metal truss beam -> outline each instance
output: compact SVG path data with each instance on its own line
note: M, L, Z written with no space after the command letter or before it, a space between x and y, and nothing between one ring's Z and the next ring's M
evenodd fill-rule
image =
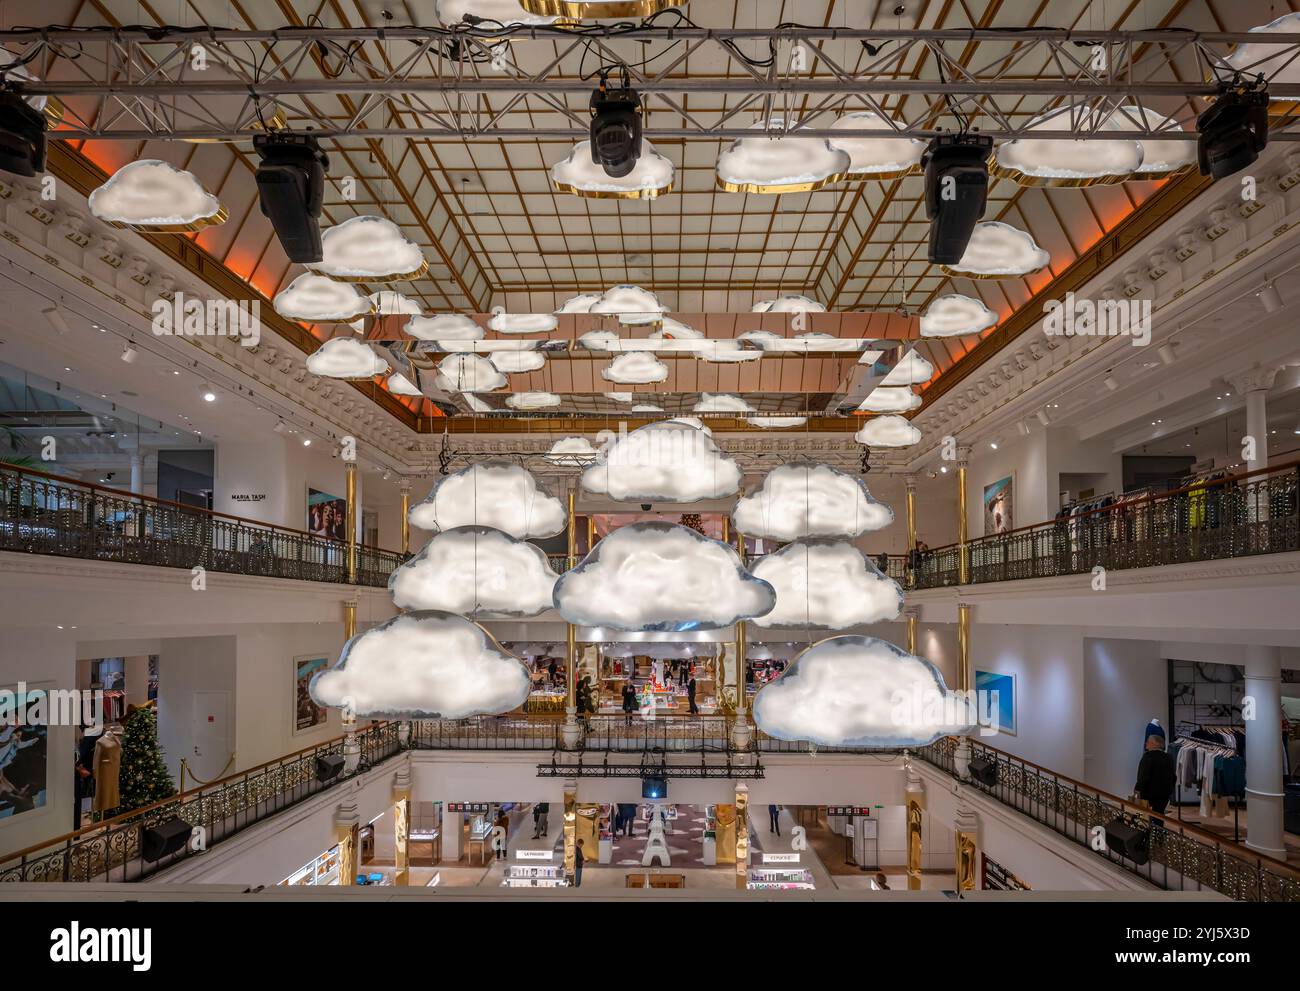
M938 98L996 140L1023 136L1036 108L1026 96L1086 103L1094 112L1063 120L1060 130L1033 132L1043 139L1114 139L1106 128L1118 105L1212 97L1235 70L1227 60L1233 45L1260 41L1260 35L1161 30L1078 32L1051 29L877 30L789 27L768 30L665 27L649 24L569 27L220 30L206 28L10 30L0 33L0 43L23 56L36 79L10 79L22 95L57 97L66 108L55 134L64 138L247 140L276 112L293 129L310 129L320 137L456 137L464 140L584 136L591 81L563 71L587 51L609 66L618 64L620 47L628 50L628 76L653 111L650 138L730 138L755 134L737 115L772 106L775 96L804 107L787 115L782 127L809 137L879 135L827 127L839 113L870 108L892 123L899 135L926 139L941 132L929 101ZM1267 71L1275 76L1300 58L1300 33L1270 34ZM1180 120L1168 130L1133 129L1129 136L1193 141L1195 132ZM869 58L852 72L839 64L844 42L861 42ZM313 56L320 45L330 46L339 62L337 77L325 77ZM936 79L914 79L909 69L923 53L942 71ZM682 71L693 54L721 67L705 77ZM990 54L965 60L958 55L973 42L990 42ZM637 68L649 53L672 54L656 72ZM1272 96L1300 98L1300 84L1275 82ZM1300 133L1282 129L1275 128L1275 140L1300 140ZM351 109L321 110L346 95ZM903 101L886 112L881 102L890 95ZM689 111L679 98L692 93Z

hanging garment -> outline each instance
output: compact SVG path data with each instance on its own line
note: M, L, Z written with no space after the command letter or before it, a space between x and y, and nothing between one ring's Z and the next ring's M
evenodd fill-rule
M115 809L120 803L119 782L122 750L120 740L115 733L105 733L96 741L93 773L96 781L95 793L92 804L93 811L102 813Z

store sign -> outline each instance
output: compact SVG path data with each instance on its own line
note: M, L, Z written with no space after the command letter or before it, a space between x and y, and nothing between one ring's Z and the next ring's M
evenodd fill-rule
M763 863L768 864L796 864L800 862L800 855L797 853L763 853Z
M551 860L553 856L553 851L548 849L520 849L516 851L516 859L527 860Z
M233 493L230 497L232 502L247 503L259 503L265 501L268 496L264 493Z
M871 807L849 807L833 806L827 808L827 814L831 816L870 816L871 812Z

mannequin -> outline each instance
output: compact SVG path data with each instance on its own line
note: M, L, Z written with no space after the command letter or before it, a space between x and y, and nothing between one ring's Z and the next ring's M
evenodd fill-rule
M1165 730L1158 717L1153 717L1147 725L1143 737L1143 745L1144 749L1148 738L1156 735L1167 742L1167 735Z
M92 801L92 811L97 818L102 818L120 804L119 779L121 762L123 725L119 722L107 728L95 743L93 773L95 780L95 791Z

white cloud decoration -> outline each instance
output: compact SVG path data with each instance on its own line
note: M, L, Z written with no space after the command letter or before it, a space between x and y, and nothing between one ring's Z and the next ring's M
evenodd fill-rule
M998 316L981 301L959 293L949 293L938 297L932 302L920 319L920 333L923 338L948 338L980 333L996 325Z
M567 157L551 167L550 178L555 189L580 196L601 198L652 199L671 191L674 178L674 166L671 160L659 153L649 141L643 139L638 160L630 173L622 177L613 177L607 174L602 166L593 162L590 141L579 141Z
M421 390L404 375L398 372L393 372L386 381L386 387L388 391L396 395L413 396L423 396Z
M504 25L518 24L529 25L544 25L553 23L557 18L549 15L534 14L524 9L518 0L435 0L435 15L442 24L454 25L464 21L467 15Z
M660 302L655 294L638 286L626 284L622 284L609 289L586 311L595 314L615 315L622 324L632 326L658 323L667 308Z
M878 386L870 392L858 407L859 410L878 413L898 413L907 412L920 407L923 398L909 387L885 386Z
M703 339L706 335L702 332L670 317L664 317L659 327L650 333L649 337L653 340L663 339L688 340L696 340Z
M538 539L555 536L567 526L567 513L560 501L540 487L530 472L518 465L506 461L490 460L477 463L438 480L424 499L409 510L409 520L412 525L428 531L441 531L463 526L485 526L495 528L520 539Z
M389 364L367 345L353 337L329 339L315 352L306 358L305 363L309 372L320 376L345 379L360 379L388 373Z
M492 353L489 358L494 367L506 374L513 374L524 373L538 370L545 366L546 360L544 355L538 351L505 351Z
M322 261L308 264L310 270L344 281L357 282L378 282L415 279L424 274L428 267L420 247L405 236L397 225L386 218L372 215L364 215L351 218L322 232Z
M942 266L945 271L977 278L1004 278L1028 275L1041 271L1050 263L1050 255L1038 246L1029 233L1004 223L994 221L977 223L961 260L955 266Z
M485 336L485 330L470 317L462 314L439 314L431 316L413 316L404 326L405 333L418 340L438 342L445 350L473 350L472 342L482 340Z
M420 304L401 293L393 290L381 290L368 295L377 316L404 315L420 315L422 311Z
M585 332L579 337L577 342L579 346L588 350L603 352L616 352L620 350L620 339L616 332L600 330Z
M888 373L880 384L884 386L899 386L926 384L934 374L934 366L914 349L910 349Z
M800 353L834 351L843 351L854 347L855 343L827 333L809 332L798 334L791 338L765 330L755 330L741 333L737 340L747 341L763 351L774 352Z
M601 370L601 375L605 380L620 384L643 384L663 382L667 379L669 371L668 366L649 353L643 352L619 354L611 363Z
M579 294L565 300L558 309L553 312L557 314L588 313L593 305L600 300L602 294Z
M371 312L372 302L351 285L308 273L303 273L273 298L273 307L277 313L289 319L316 323L346 322Z
M754 408L743 398L728 394L706 393L694 404L693 411L699 413L751 413L755 412Z
M623 392L611 391L602 393L604 398L616 402L626 404L632 404L635 400L635 394L631 392Z
M412 610L440 610L476 618L524 618L537 616L551 608L554 587L558 575L553 571L544 552L535 545L490 527L462 526L438 533L413 557L390 574L388 589L397 608Z
M528 391L513 394L506 398L506 403L510 408L518 410L533 410L558 407L563 399L560 395L543 391Z
M1117 139L1065 140L1024 137L1004 142L996 148L990 172L1025 185L1059 185L1080 186L1098 183L1112 183L1132 178L1142 165L1143 148L1139 141L1119 137L1123 130L1112 116L1106 117L1101 109L1077 105L1065 105L1039 115L1029 122L1025 130L1027 134L1040 130L1077 132L1082 129L1116 133Z
M558 322L554 314L540 313L511 314L503 312L495 312L489 320L487 328L497 333L510 334L525 334L550 332L556 328Z
M337 665L314 676L308 691L319 705L335 708L349 706L358 716L401 716L454 719L507 712L523 704L530 689L528 668L498 644L482 627L462 616L431 610L402 614L349 640Z
M666 420L645 425L616 438L608 444L595 463L586 469L581 476L581 486L587 493L605 495L619 501L684 503L729 497L739 491L742 476L738 463L717 447L708 432L677 420Z
M546 460L554 464L567 467L584 467L591 464L597 457L598 451L587 438L579 436L557 439L545 455Z
M772 468L757 489L739 499L731 517L736 530L749 536L788 541L809 537L855 538L867 532L883 529L893 522L893 510L874 499L862 480L825 464L793 463Z
M731 547L683 526L661 522L640 522L621 527L601 540L576 568L562 575L555 588L554 604L568 623L630 631L684 631L722 628L769 612L775 604L775 594L771 586L752 577L742 566L738 555Z
M768 582L776 590L776 606L770 613L751 621L762 627L815 627L838 630L897 618L903 606L903 593L898 584L881 573L860 549L843 540L808 539L790 543L759 560L751 569L754 576Z
M1151 138L1138 140L1142 150L1142 163L1135 176L1139 178L1155 178L1191 166L1197 162L1197 146L1195 141ZM1170 130L1182 133L1182 129L1175 120L1148 108L1127 104L1117 108L1112 119L1120 130L1148 129L1153 131Z
M926 148L926 143L912 138L893 136L898 132L872 110L845 114L837 118L829 127L833 130L868 130L881 131L880 136L861 137L830 138L830 144L849 153L851 161L848 174L852 178L892 179L905 176L919 169L922 155Z
M826 307L819 302L806 296L795 294L779 296L775 299L759 301L753 305L751 312L760 313L817 313L826 312Z
M161 160L147 159L129 162L117 170L103 185L92 191L88 199L89 209L95 217L113 227L158 232L186 232L225 222L227 214L218 198L206 190L195 175Z
M922 440L922 432L901 415L883 415L870 418L855 435L854 440L869 447L886 447L895 448L912 446Z
M1269 44L1262 41L1239 45L1225 60L1229 66L1247 75L1264 74L1270 83L1300 85L1300 61L1295 58L1294 48L1280 43ZM1250 29L1251 34L1264 35L1278 33L1300 33L1300 13L1287 13L1268 23ZM1296 98L1279 94L1270 97L1274 100L1292 100Z
M436 385L440 389L465 392L485 392L507 387L507 380L491 361L477 354L453 353L446 356L437 365Z
M761 348L745 348L742 341L734 339L699 340L692 348L699 358L705 361L718 363L752 361L762 359L763 353Z
M821 641L801 653L782 675L759 690L753 705L754 720L762 731L776 739L807 742L826 747L902 747L926 745L945 735L966 734L978 724L978 710L970 698L948 691L939 670L926 660L909 654L894 645L872 637L842 636Z
M651 404L636 404L631 407L631 412L652 413L661 413L665 412L664 408L657 405Z
M716 183L725 191L769 194L812 191L841 180L850 170L852 161L848 152L835 147L826 139L784 135L780 132L783 122L779 119L753 124L753 129L766 131L770 125L773 130L768 134L737 139L719 155L716 165Z

